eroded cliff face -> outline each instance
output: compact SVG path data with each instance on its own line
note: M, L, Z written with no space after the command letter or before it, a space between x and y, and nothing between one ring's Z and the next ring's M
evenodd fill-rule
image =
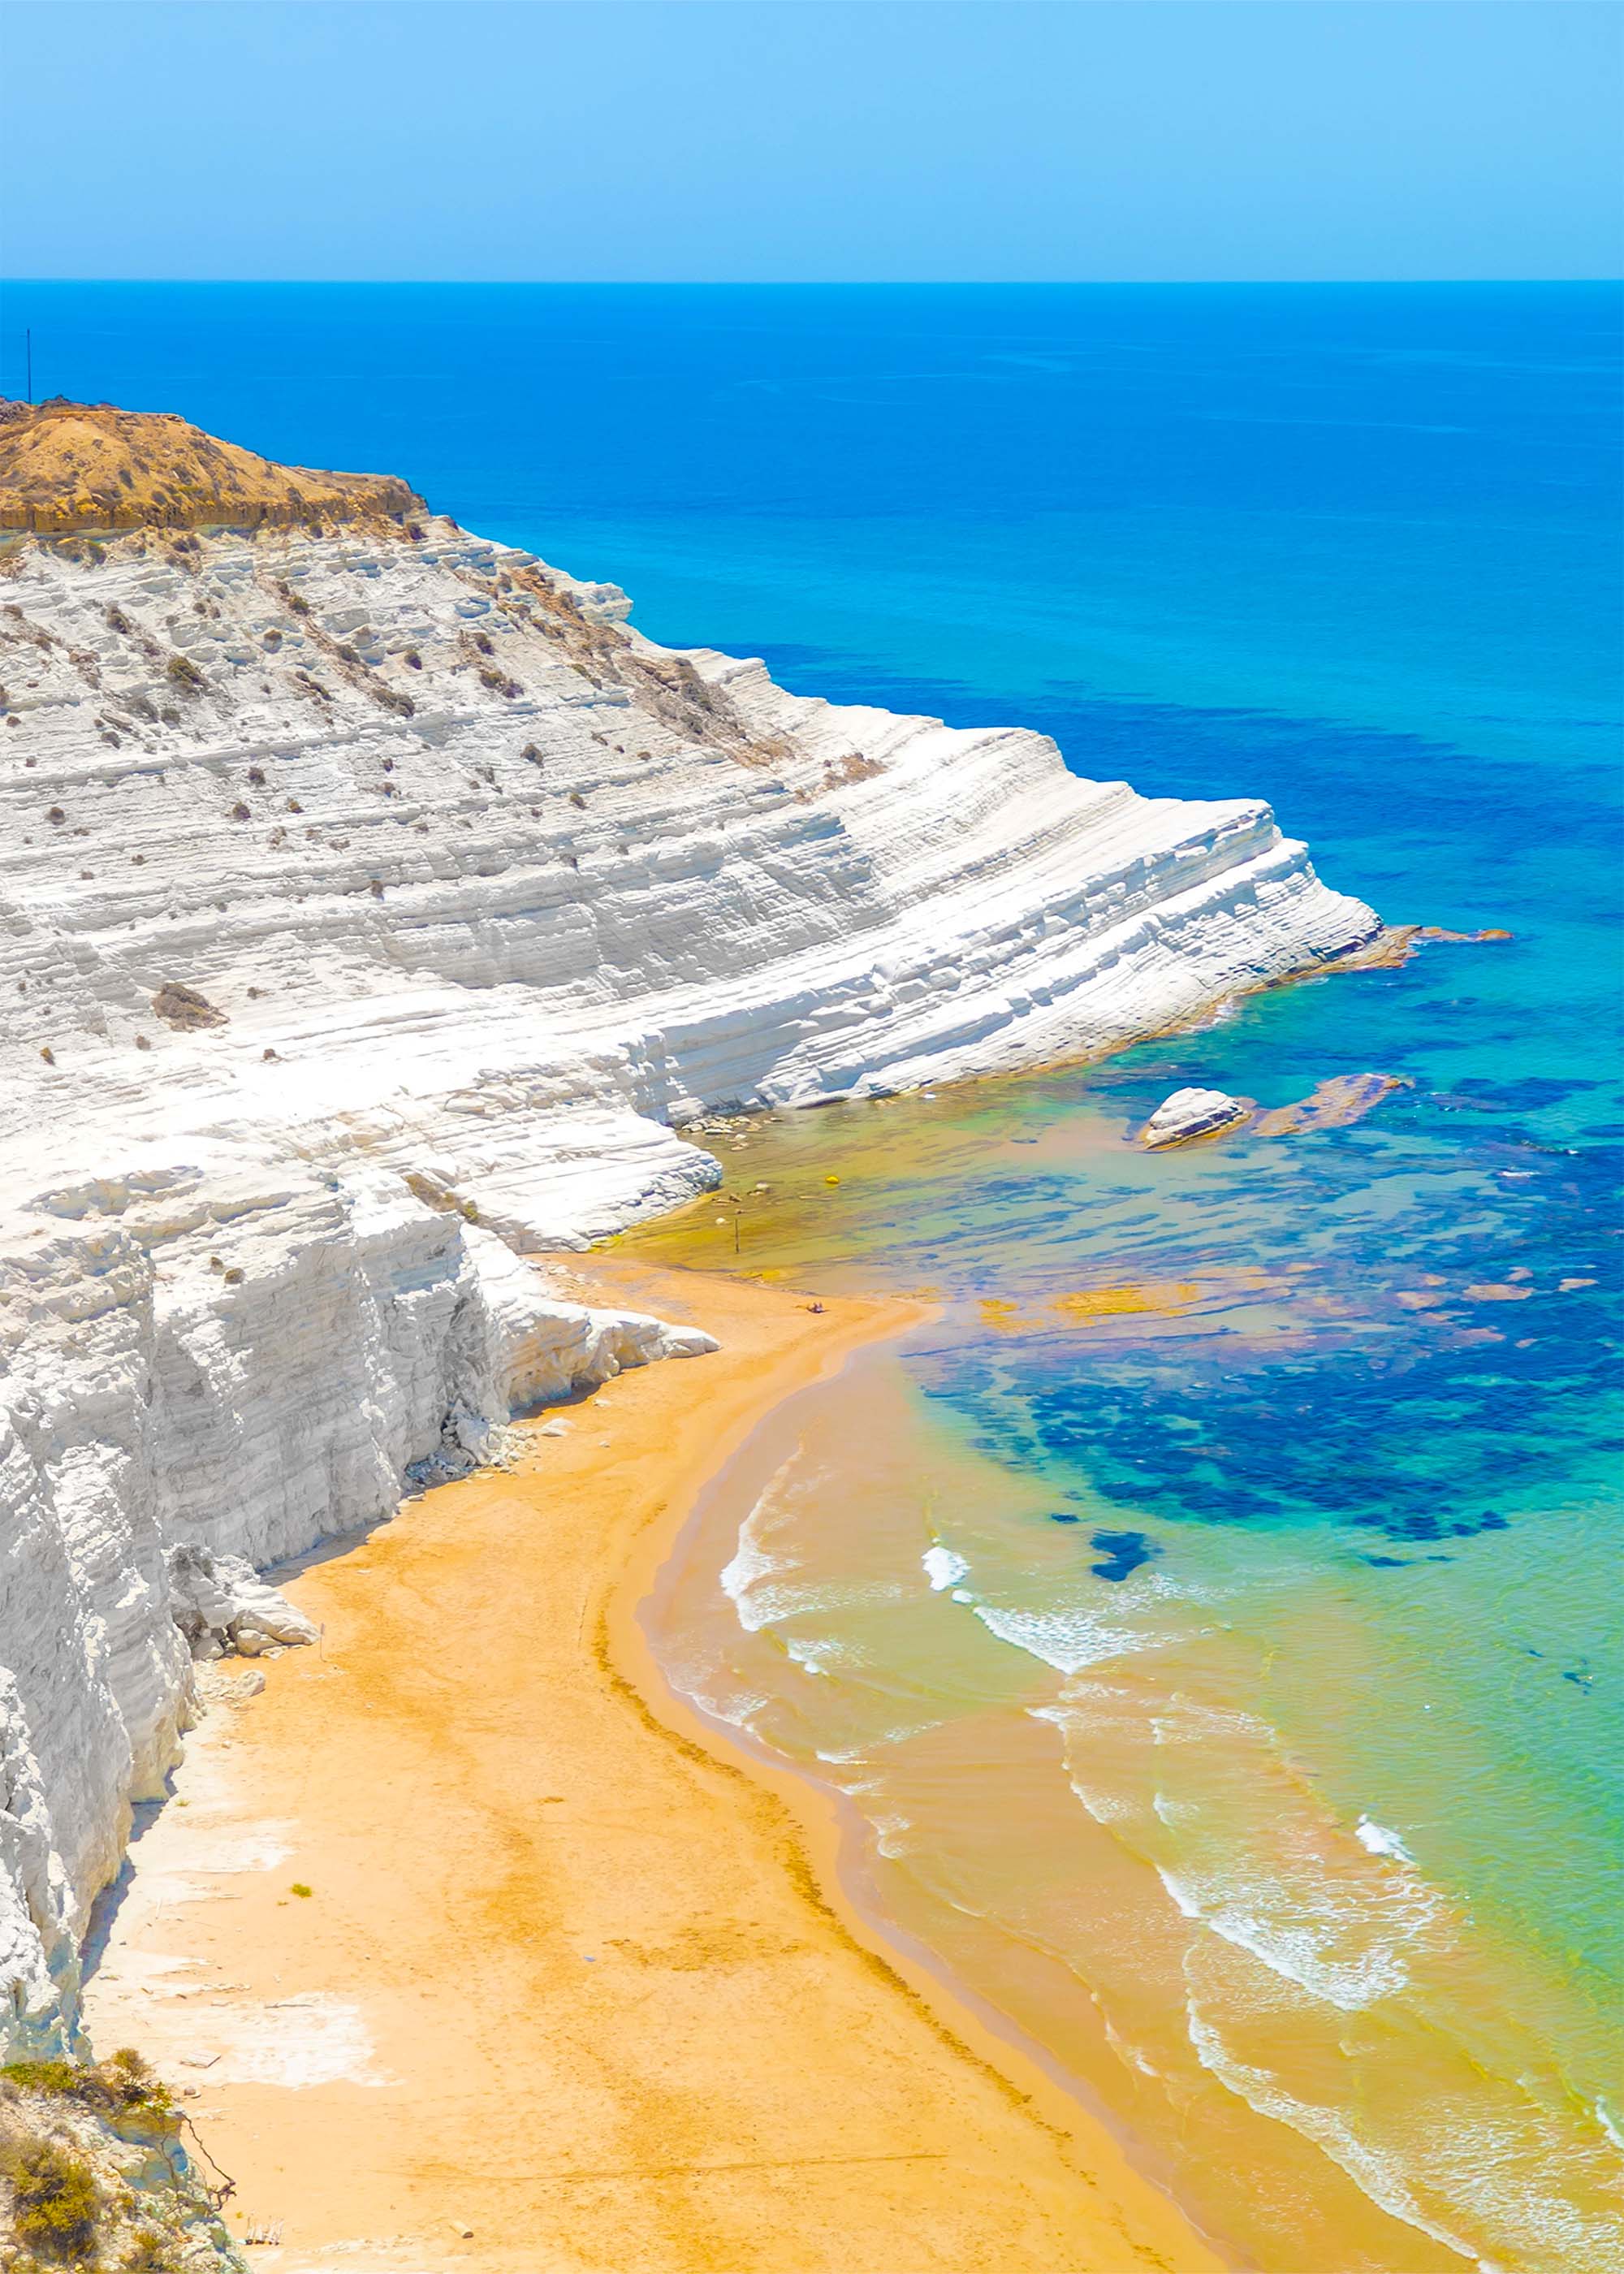
M395 1178L351 1166L333 1177L301 1171L251 1179L205 1149L195 1166L41 1194L34 1225L24 1216L0 1260L0 1356L6 1367L0 1427L0 2037L31 2052L64 2050L72 2040L78 1950L94 1895L118 1870L134 1801L158 1796L192 1713L192 1660L230 1642L211 1566L234 1556L262 1568L391 1512L403 1487L462 1473L490 1451L493 1430L515 1410L608 1379L626 1366L710 1348L696 1330L561 1301L492 1235L423 1205ZM296 1638L272 1613L260 1612L244 1646Z
M1069 775L1049 742L792 697L753 663L657 649L628 627L626 599L434 522L347 537L123 538L98 562L26 545L0 581L0 947L5 1420L0 1432L0 2040L51 2043L71 2034L77 1948L93 1894L118 1866L132 1799L159 1789L191 1708L176 1549L269 1564L387 1512L402 1487L477 1460L512 1407L696 1344L690 1334L561 1304L525 1255L585 1242L717 1180L680 1126L710 1107L799 1104L1097 1051L1350 950L1379 928L1370 910L1326 889L1261 805L1157 801Z

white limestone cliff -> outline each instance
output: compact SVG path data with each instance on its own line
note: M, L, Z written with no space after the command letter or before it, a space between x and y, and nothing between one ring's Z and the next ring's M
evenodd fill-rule
M0 2044L52 2044L72 2034L76 1954L92 1898L118 1866L132 1800L160 1790L189 1712L191 1650L276 1632L254 1572L387 1513L407 1480L432 1481L482 1457L509 1412L704 1337L559 1301L525 1256L587 1242L716 1182L716 1164L679 1133L707 1108L797 1105L1100 1051L1344 953L1379 929L1367 907L1328 891L1259 804L1154 800L1070 774L1046 738L832 706L777 689L759 664L658 649L626 625L626 599L435 521L410 536L122 538L94 566L30 544L0 574Z

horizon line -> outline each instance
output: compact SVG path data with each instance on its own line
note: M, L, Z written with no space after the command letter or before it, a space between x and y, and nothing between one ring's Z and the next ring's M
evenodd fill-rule
M308 289L808 290L1322 290L1519 286L1624 286L1624 275L1526 276L1139 278L536 278L159 276L0 275L0 289L42 285L298 288Z

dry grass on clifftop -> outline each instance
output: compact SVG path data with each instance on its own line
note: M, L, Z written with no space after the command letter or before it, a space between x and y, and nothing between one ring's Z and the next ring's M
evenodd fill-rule
M222 441L174 414L147 414L56 399L36 406L0 399L0 529L43 534L125 530L139 527L254 527L266 523L380 522L423 510L420 499L398 478L282 466L235 444Z

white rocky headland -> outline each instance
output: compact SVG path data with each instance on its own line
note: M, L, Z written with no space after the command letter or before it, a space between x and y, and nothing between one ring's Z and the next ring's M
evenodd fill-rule
M435 520L418 531L118 538L98 561L27 541L0 568L0 940L5 1389L0 1452L0 2044L47 2045L71 2036L78 1948L91 1900L118 1866L132 1798L159 1793L189 1713L191 1650L275 1644L278 1601L252 1574L387 1513L407 1480L456 1473L513 1411L704 1338L561 1302L528 1256L574 1247L716 1182L716 1164L679 1133L705 1109L801 1105L1101 1051L1350 951L1379 929L1371 910L1327 889L1261 804L1157 800L1069 772L1050 741L792 697L757 663L655 647L627 625L628 600Z

